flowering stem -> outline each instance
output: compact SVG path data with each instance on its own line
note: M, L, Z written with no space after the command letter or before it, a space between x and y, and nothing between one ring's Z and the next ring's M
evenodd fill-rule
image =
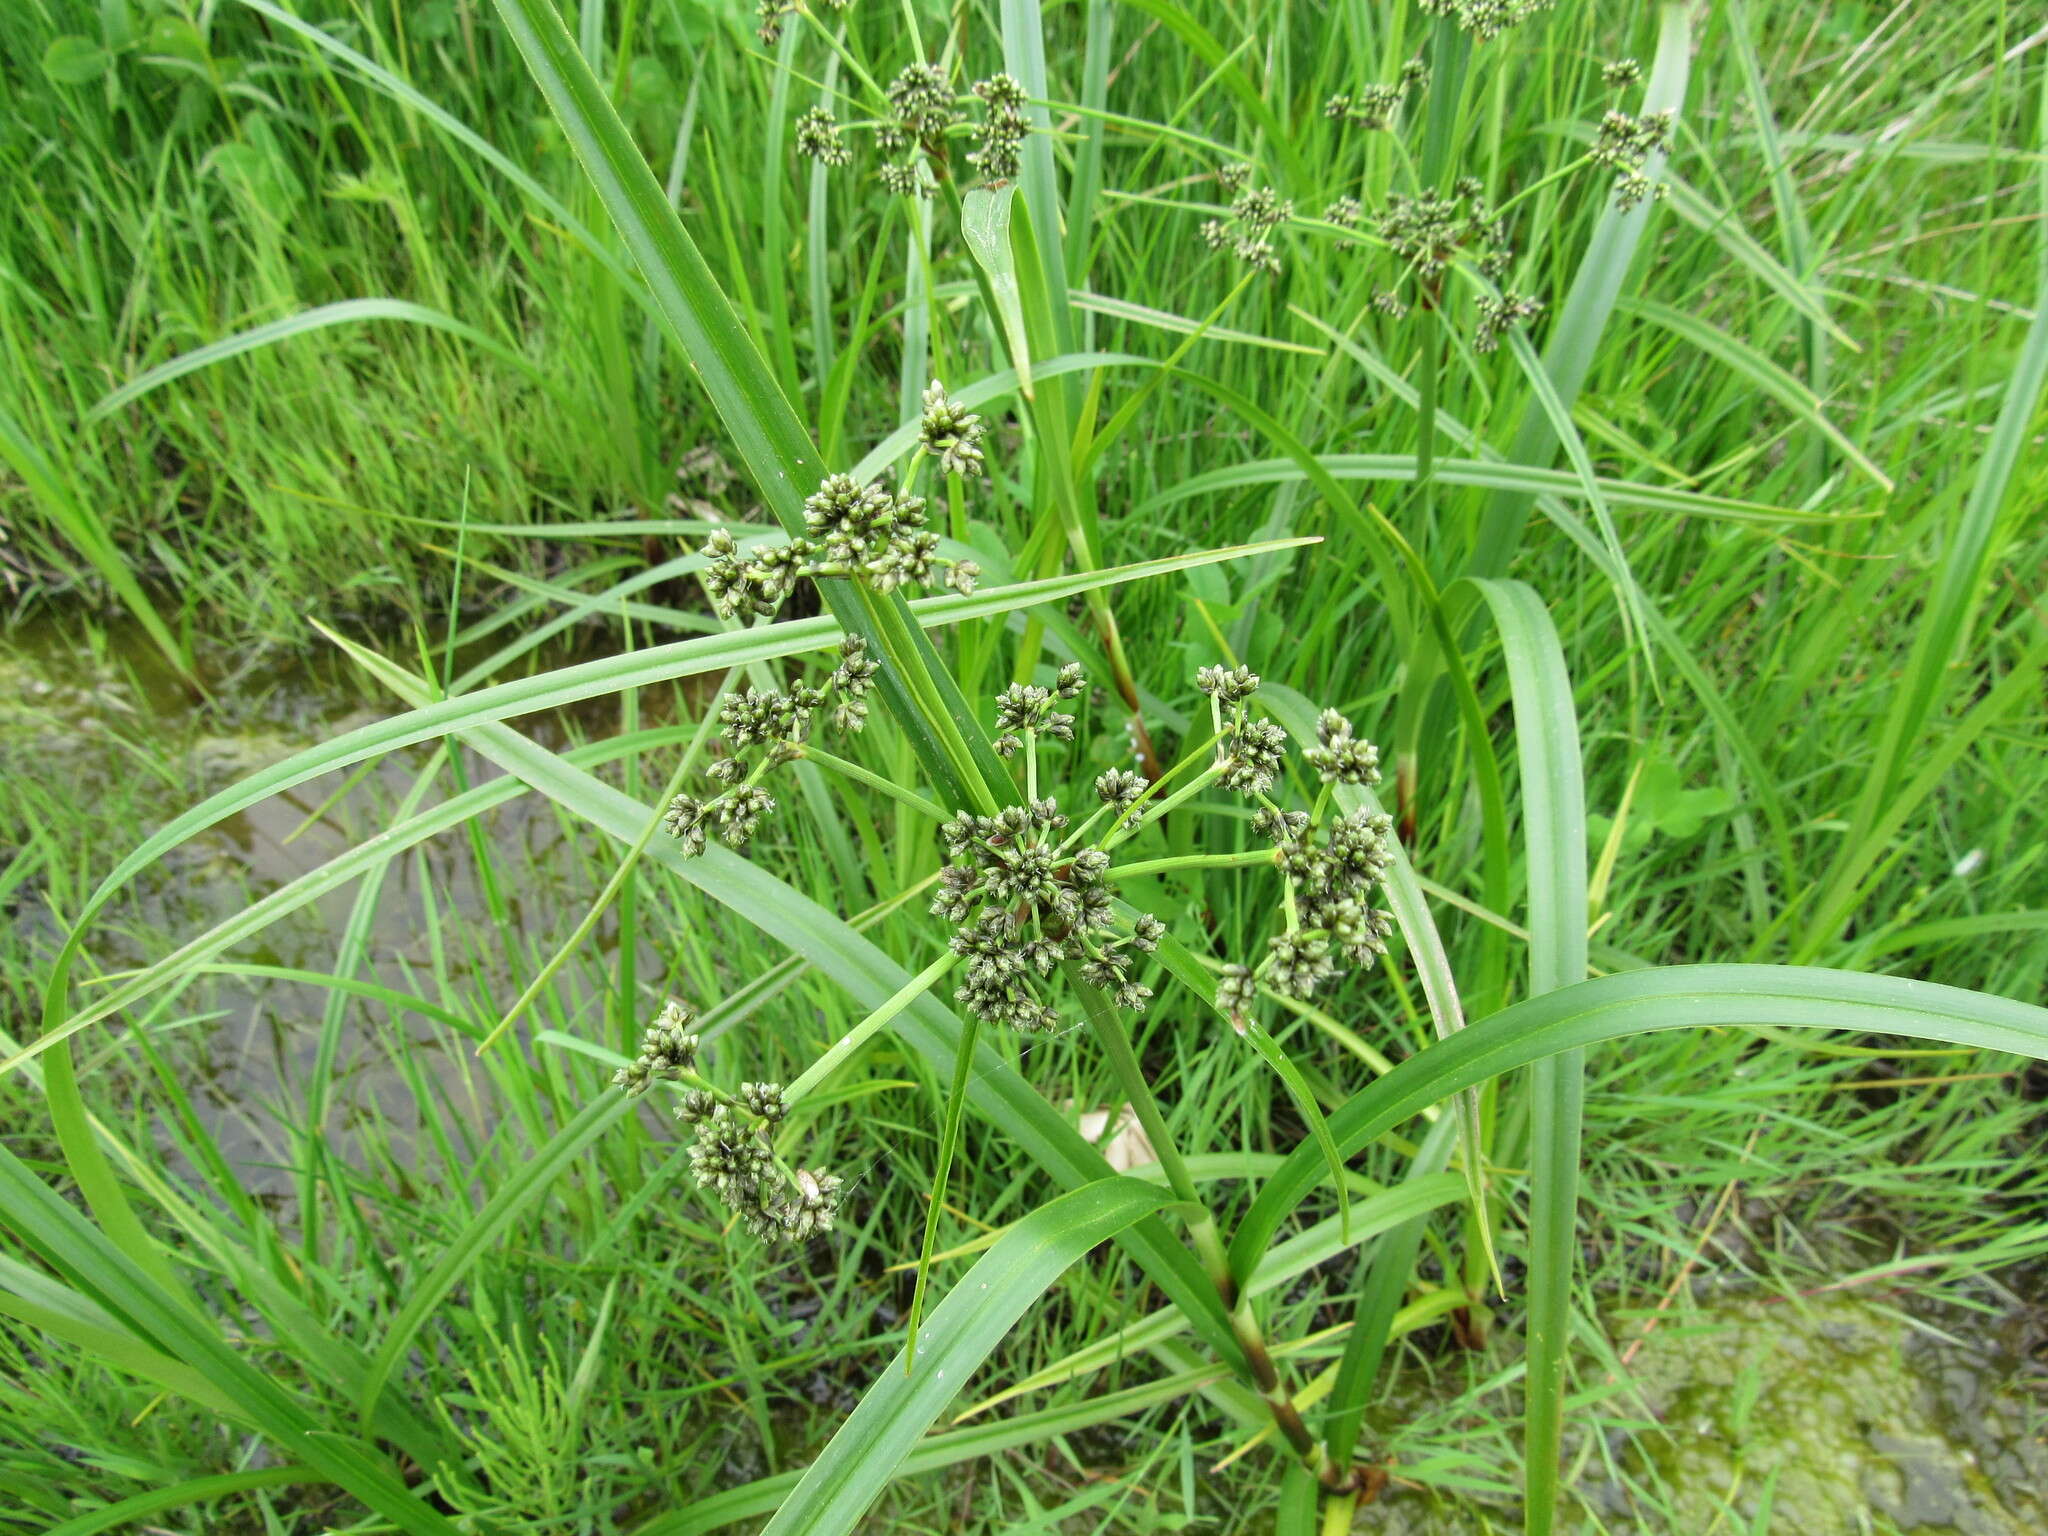
M1214 1218L1199 1195L1190 1172L1168 1128L1123 1021L1106 992L1082 980L1077 964L1067 963L1067 976L1091 1023L1128 1102L1133 1109L1176 1197L1188 1208L1189 1235L1207 1274L1227 1299L1234 1287L1228 1261Z
M1110 880L1123 880L1180 869L1248 867L1273 864L1276 860L1276 849L1266 848L1231 854L1178 856L1113 866L1104 873Z
M576 928L476 1048L479 1057L502 1037L512 1026L576 950L581 947L632 874L653 837L661 827L667 805L695 766L719 718L718 706L731 685L735 673L727 671L705 707L696 730L656 802L654 812Z
M1170 811L1217 780L1225 770L1227 763L1219 761L1212 764L1187 784L1157 804L1148 820L1164 817ZM1104 839L1102 845L1107 851L1136 833L1137 827L1124 828L1120 825Z
M799 750L799 757L881 792L934 821L944 821L948 813L938 804L855 763L805 743Z
M784 1101L792 1106L823 1083L859 1046L885 1026L957 964L960 957L948 951L935 960L836 1042L784 1090Z
M1186 1162L1173 1139L1120 1014L1105 993L1083 981L1071 962L1066 970L1129 1104L1136 1114L1172 1190L1184 1206L1190 1242L1225 1307L1234 1336L1245 1357L1252 1378L1284 1439L1325 1486L1334 1486L1331 1461L1320 1441L1308 1430L1281 1379L1249 1298L1238 1292L1215 1219L1199 1195Z

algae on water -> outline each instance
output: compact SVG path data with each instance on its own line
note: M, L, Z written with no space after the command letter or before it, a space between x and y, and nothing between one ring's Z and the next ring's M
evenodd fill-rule
M1675 1531L1874 1533L2024 1536L2048 1528L2048 1450L2029 1436L2025 1403L1993 1353L1942 1341L1873 1302L1845 1294L1800 1300L1760 1297L1717 1302L1689 1319L1666 1321L1635 1358L1631 1374L1666 1433L1640 1436L1629 1469L1662 1492Z

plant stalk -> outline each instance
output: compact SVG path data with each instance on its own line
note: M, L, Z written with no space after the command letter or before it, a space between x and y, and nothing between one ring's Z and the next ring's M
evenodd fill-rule
M1334 1466L1321 1442L1309 1431L1282 1380L1248 1296L1239 1293L1214 1216L1200 1196L1185 1161L1172 1136L1122 1018L1103 991L1084 982L1070 962L1067 977L1080 998L1128 1102L1134 1110L1171 1187L1185 1205L1190 1242L1225 1306L1234 1336L1244 1354L1251 1377L1283 1438L1324 1488L1335 1489L1345 1482L1345 1474Z

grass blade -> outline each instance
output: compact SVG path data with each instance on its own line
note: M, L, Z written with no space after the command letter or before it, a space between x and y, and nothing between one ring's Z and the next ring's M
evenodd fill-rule
M1523 582L1475 581L1493 615L1508 666L1522 787L1530 946L1530 994L1539 997L1586 977L1588 908L1583 774L1573 694L1555 628L1537 593ZM1525 1530L1543 1536L1553 1525L1562 1431L1578 1215L1577 1198L1584 1085L1583 1056L1567 1049L1536 1063L1530 1077L1531 1207L1526 1338Z
M764 1536L840 1536L854 1529L905 1456L1022 1314L1067 1268L1096 1245L1163 1207L1173 1197L1157 1187L1129 1178L1110 1178L1075 1189L1026 1216L999 1240L935 1310L922 1340L929 1370L908 1374L909 1342L896 1363L886 1368L764 1529Z
M2048 1060L2048 1009L1994 996L1925 982L1818 968L1759 965L1686 965L1620 972L1531 997L1441 1040L1361 1091L1328 1118L1332 1133L1347 1159L1394 1125L1462 1090L1557 1053L1644 1034L1687 1028L1815 1029L1897 1036ZM1236 1241L1255 1254L1270 1245L1289 1214L1326 1173L1318 1148L1299 1147L1266 1184L1241 1223Z
M475 327L428 306L391 298L358 298L325 305L245 330L182 354L142 374L96 401L85 414L85 421L100 420L166 384L219 363L323 329L380 320L393 320L437 329L467 341L552 389L550 376L523 355Z

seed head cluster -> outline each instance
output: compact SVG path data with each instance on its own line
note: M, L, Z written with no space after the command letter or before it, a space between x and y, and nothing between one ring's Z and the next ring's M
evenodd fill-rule
M1428 189L1412 197L1395 194L1377 218L1378 232L1426 295L1436 295L1446 268L1461 256L1470 259L1489 284L1504 284L1515 260L1503 220L1493 209L1477 179L1461 178L1448 196ZM1538 318L1545 308L1540 300L1503 288L1496 294L1484 294L1477 303L1474 348L1481 352L1493 351L1508 328ZM1408 307L1397 286L1376 292L1374 306L1398 318Z
M776 1157L767 1135L786 1118L789 1106L782 1086L771 1082L744 1082L736 1095L723 1093L698 1073L699 1036L688 1031L696 1016L685 1004L671 998L643 1033L639 1055L611 1079L629 1095L641 1095L657 1080L680 1084L676 1116L696 1132L689 1159L696 1183L734 1211L748 1231L768 1242L795 1243L832 1228L839 1202L840 1178L810 1169L785 1170Z
M1282 199L1273 189L1249 185L1249 168L1231 165L1218 171L1218 179L1233 196L1230 219L1209 219L1201 226L1201 237L1210 250L1229 250L1240 262L1254 270L1276 275L1283 270L1271 239L1271 232L1294 217L1292 200Z
M971 593L980 574L976 563L940 556L938 535L927 526L927 503L919 496L892 493L876 483L864 485L847 474L829 475L805 502L805 535L780 543L742 551L731 531L721 528L708 535L702 551L710 558L703 580L716 610L725 618L773 614L801 576L848 578L887 593L907 584L926 585L939 578L959 593ZM979 439L979 419L973 421L971 448Z
M885 92L891 116L877 132L878 142L884 150L892 154L915 143L930 153L941 152L945 132L958 118L952 91L944 74L936 65L915 62L906 65L890 83Z
M922 394L923 410L920 422L920 445L938 462L942 473L965 477L979 477L985 472L981 443L985 430L982 419L948 396L942 384L934 379Z
M1197 687L1211 699L1212 713L1219 737L1216 765L1220 771L1217 782L1227 790L1250 796L1261 796L1270 790L1284 766L1287 741L1285 730L1272 721L1251 715L1245 703L1260 686L1260 678L1245 667L1209 666L1197 670Z
M799 154L830 167L842 166L851 162L852 153L833 112L825 107L812 107L799 116L794 137L795 148Z
M1482 42L1491 41L1512 27L1550 8L1552 0L1419 0L1419 7L1425 15L1452 18L1460 28Z
M1612 109L1605 114L1596 132L1589 157L1596 163L1616 170L1615 203L1624 212L1648 200L1664 196L1666 187L1649 176L1646 167L1651 156L1668 149L1674 117L1669 110L1634 116Z
M631 1095L641 1094L655 1081L675 1081L694 1070L700 1045L699 1036L688 1031L695 1018L693 1011L678 1000L670 999L643 1033L639 1053L634 1060L614 1073L612 1082Z
M1417 59L1404 66L1394 84L1371 84L1354 93L1339 93L1329 98L1324 107L1325 116L1367 130L1383 130L1392 126L1412 89L1427 84L1429 68Z
M1034 684L1010 684L996 699L996 722L999 732L992 744L997 753L1006 758L1015 755L1028 736L1069 743L1074 739L1075 716L1054 710L1054 703L1079 697L1087 685L1080 665L1070 662L1059 669L1052 689Z
M705 1092L684 1096L677 1117L693 1127L696 1138L690 1152L691 1172L699 1187L733 1210L746 1230L766 1243L796 1244L834 1228L843 1181L836 1175L807 1168L784 1170L768 1141L767 1132L782 1116L779 1085L749 1083L737 1100L724 1100ZM760 1114L750 1106L754 1099L767 1099L777 1107L773 1115Z
M948 176L947 140L963 122L961 103L946 70L934 63L909 63L883 87L872 124L854 123L854 130L870 131L878 154L873 172L889 195L931 198ZM1029 101L1019 81L1003 72L972 84L971 91L983 110L973 129L974 145L965 158L989 185L1014 181L1020 170L1022 146L1031 128L1025 111ZM793 139L797 154L834 168L851 164L854 155L834 111L817 105L800 114ZM795 8L792 0L762 0L762 36L770 43L779 35L784 16ZM847 0L827 0L837 8Z
M968 154L968 160L977 167L986 183L998 184L1014 181L1020 170L1022 145L1030 127L1024 113L1028 99L1020 83L1008 73L999 73L973 85L973 94L984 103L985 115L976 132L976 147Z
M707 801L687 792L675 794L664 810L662 828L677 841L685 858L702 855L712 830L730 847L744 847L777 803L759 781L768 771L800 756L819 712L828 710L832 728L850 734L863 729L869 710L869 696L879 667L860 636L847 636L841 643L838 665L822 685L796 681L785 690L758 690L748 685L722 699L719 714L724 752L706 771L706 778L722 788Z
M1127 935L1112 932L1117 920L1107 875L1111 855L1094 845L1071 850L1057 840L1069 823L1053 797L1046 797L984 817L963 811L940 827L948 858L932 911L956 927L949 947L966 962L954 997L981 1019L1034 1035L1056 1032L1061 1015L1040 996L1040 987L1065 962L1077 962L1083 980L1108 992L1118 1007L1141 1011L1152 993L1130 976L1137 956L1154 951L1165 929L1155 918L1140 913Z
M1165 927L1150 915L1140 915L1121 933L1108 874L1112 856L1101 846L1064 836L1070 824L1055 797L1045 795L985 816L962 810L939 827L947 858L931 911L954 928L949 948L964 961L955 998L982 1020L1030 1034L1051 1034L1060 1026L1060 1015L1043 994L1055 970L1072 964L1083 981L1108 993L1115 1007L1142 1011L1152 992L1132 975L1140 957L1156 949ZM1075 718L1053 706L1082 695L1087 683L1077 664L1061 667L1051 687L1014 683L997 699L997 751L1008 757L1023 749L1035 754L1038 741L1072 741ZM1113 769L1096 779L1096 793L1106 808L1128 808L1144 793L1145 781L1136 774Z
M1306 811L1286 809L1268 797L1285 761L1286 735L1275 723L1251 716L1247 707L1261 680L1245 667L1199 669L1196 686L1209 697L1218 732L1217 783L1257 800L1253 832L1272 843L1286 883L1286 929L1271 939L1257 967L1229 964L1218 982L1217 1006L1235 1018L1243 1019L1261 985L1290 998L1305 999L1346 969L1369 968L1385 950L1393 919L1369 901L1391 864L1389 819L1367 810L1333 816L1326 822ZM1338 711L1326 710L1318 717L1317 742L1302 758L1323 785L1372 786L1379 781L1378 752Z

